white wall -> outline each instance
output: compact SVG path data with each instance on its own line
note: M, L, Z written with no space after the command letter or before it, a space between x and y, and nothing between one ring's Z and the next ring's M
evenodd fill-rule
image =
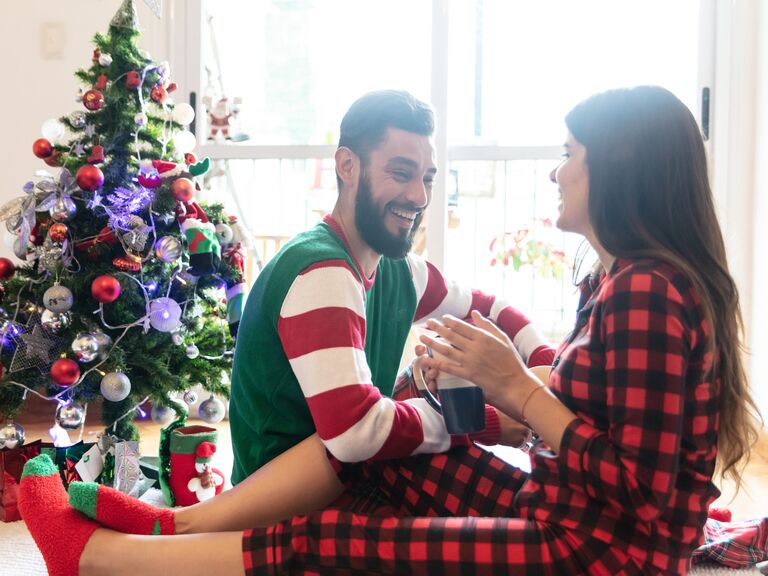
M0 108L6 115L6 127L1 138L0 203L21 195L23 184L33 177L35 171L49 168L31 153L32 142L41 137L40 128L45 120L58 117L83 108L75 99L80 85L74 74L78 68L89 68L94 47L92 40L96 32L106 33L113 15L120 6L120 0L33 0L24 2L3 2L0 24L0 53L5 63L3 88L0 92ZM156 61L168 59L169 43L165 30L169 25L168 19L158 20L142 0L137 0L140 29L139 45ZM0 226L0 255L9 256L12 252L5 242L5 225ZM54 52L46 56L44 50Z
M768 175L765 170L768 159L768 5L762 0L758 5L756 18L757 26L757 62L755 78L756 100L755 126L754 201L752 214L754 234L753 238L752 319L750 344L752 352L751 373L752 385L760 400L764 416L768 421L768 348L768 257L766 253L768 249Z

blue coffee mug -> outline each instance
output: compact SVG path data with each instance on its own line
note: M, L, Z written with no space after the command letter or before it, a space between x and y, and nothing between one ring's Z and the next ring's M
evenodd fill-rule
M414 361L412 369L414 382L420 394L432 408L443 416L448 434L468 434L482 432L485 428L485 404L483 390L470 381L445 373L440 373L437 379L437 386L440 400L434 396L427 386L424 377L419 358ZM427 351L431 357L433 353L431 349Z

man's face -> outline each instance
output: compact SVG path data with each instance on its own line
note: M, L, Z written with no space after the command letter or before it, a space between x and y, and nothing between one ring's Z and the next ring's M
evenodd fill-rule
M363 240L376 252L391 258L403 258L410 249L416 232L431 198L432 186L436 172L433 147L429 137L390 127L384 142L369 154L367 161L363 163L359 180L355 208L355 224Z

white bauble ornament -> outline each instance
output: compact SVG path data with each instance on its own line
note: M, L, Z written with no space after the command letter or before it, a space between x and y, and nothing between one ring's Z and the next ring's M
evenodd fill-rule
M42 124L41 131L43 137L55 144L65 135L66 127L57 119L49 119Z
M145 126L148 120L148 118L146 114L141 112L137 113L134 117L134 121L136 125L140 127Z
M213 424L220 422L226 416L226 408L223 402L214 396L212 394L208 399L203 401L198 408L198 414L201 419L208 423Z
M172 114L173 121L185 126L191 124L195 116L195 112L191 105L183 102L175 105Z
M43 294L43 303L46 309L56 313L61 313L69 311L73 304L73 295L70 289L59 284L55 284L51 287Z
M192 151L196 145L196 139L193 133L187 130L182 130L175 133L173 137L173 145L176 151L182 154L185 154Z
M188 405L192 405L196 403L198 399L198 396L196 392L192 390L189 390L184 393L183 398L184 402Z
M150 302L150 313L149 317L150 325L155 329L161 332L171 332L178 328L181 324L181 309L178 303L173 299L166 297L161 297Z
M100 383L100 389L101 393L106 400L114 402L118 402L127 398L131 390L131 383L129 378L122 372L110 372L103 377Z

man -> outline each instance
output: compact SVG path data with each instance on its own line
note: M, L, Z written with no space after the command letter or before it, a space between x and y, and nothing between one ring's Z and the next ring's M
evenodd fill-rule
M342 121L339 145L335 155L339 195L333 211L318 226L293 238L264 268L250 294L240 324L233 372L230 416L234 455L233 483L237 483L281 453L316 432L332 456L343 462L406 457L411 454L440 452L469 439L449 436L441 417L420 398L398 401L390 398L408 333L413 323L448 313L465 318L473 308L492 319L509 335L528 366L550 364L554 352L523 315L493 297L446 282L436 267L409 252L415 233L431 198L432 185L437 172L432 141L434 119L432 109L406 92L379 91L366 94L352 105ZM485 443L520 443L528 430L486 406L486 430L470 438Z

